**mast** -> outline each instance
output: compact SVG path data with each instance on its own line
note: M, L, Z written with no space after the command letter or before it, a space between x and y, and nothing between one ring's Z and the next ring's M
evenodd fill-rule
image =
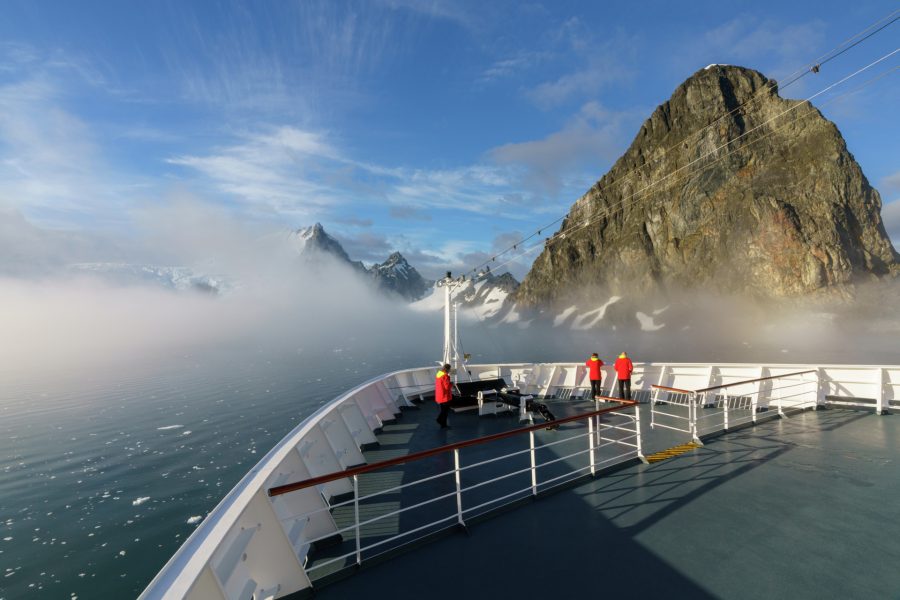
M462 284L465 280L465 275L454 279L448 270L445 277L437 282L437 287L444 287L444 339L442 357L442 364L450 364L458 371L459 365L458 342L458 305L452 302L452 289Z
M450 284L452 281L450 272L448 270L444 283L444 294L445 298L444 315L444 341L442 357L442 364L450 363L452 351L451 347L452 343L451 338L451 301Z
M453 362L454 382L458 382L460 361L459 360L458 328L458 303L454 302L453 305L453 345Z

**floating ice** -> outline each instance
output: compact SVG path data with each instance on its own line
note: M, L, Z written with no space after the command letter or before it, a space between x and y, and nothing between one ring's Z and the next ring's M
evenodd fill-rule
M139 497L132 502L133 506L138 506L144 503L151 498L149 497Z
M185 435L189 435L193 432L191 430L187 430L183 432L182 435L187 436Z
M199 516L192 516L187 520L187 524L191 524L192 525L198 523L202 520L203 517L198 515Z
M162 430L167 430L178 429L183 427L183 425L179 424L173 424L175 425L171 425L160 427L158 427L157 430L164 431Z

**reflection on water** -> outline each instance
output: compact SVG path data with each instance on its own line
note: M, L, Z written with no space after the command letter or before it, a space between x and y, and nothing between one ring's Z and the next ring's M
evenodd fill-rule
M255 352L249 357L238 352L185 356L138 370L98 373L56 374L53 378L4 376L0 402L0 598L40 597L55 598L123 598L136 596L218 501L275 443L318 406L356 384L385 371L428 363L415 353L404 356L382 351L376 353L348 348L325 349L312 356L305 352Z

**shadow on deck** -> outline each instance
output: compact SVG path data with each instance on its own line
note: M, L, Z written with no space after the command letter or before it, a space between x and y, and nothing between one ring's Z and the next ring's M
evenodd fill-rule
M900 419L835 409L798 414L720 436L683 455L651 465L636 465L581 482L567 490L527 500L529 506L471 525L465 533L453 533L452 524L421 533L444 536L439 542L403 548L392 560L364 562L357 575L322 587L317 583L316 595L326 597L361 597L376 590L393 598L509 597L563 597L602 592L634 597L662 594L700 598L818 597L895 597L900 589L900 577L889 557L900 555L900 525L884 513L900 494L900 461L895 460L900 441ZM515 416L452 415L450 431L440 431L434 421L435 405L426 404L384 427L378 448L365 455L372 462L518 427ZM421 462L361 477L361 490L385 489L448 468L449 464ZM366 509L369 514L383 514L453 488L449 480L417 491L408 489L383 496ZM416 526L403 513L361 531L365 544ZM682 434L653 431L650 452L686 441ZM548 402L559 416L592 410L592 402ZM344 543L316 554L314 562L352 550L356 540L346 534ZM334 514L339 524L348 520L337 509Z

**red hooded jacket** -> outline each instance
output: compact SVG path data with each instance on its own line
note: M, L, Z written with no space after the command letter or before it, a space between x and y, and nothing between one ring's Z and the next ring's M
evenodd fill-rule
M435 384L435 401L439 404L446 403L452 399L451 384L449 374L440 369L436 375Z
M600 368L604 366L604 362L601 359L592 357L587 360L585 364L589 369L589 379L592 380L598 381L602 379L602 373Z
M633 370L633 364L629 357L618 357L614 364L614 367L617 373L619 380L627 380L631 378L631 374Z

